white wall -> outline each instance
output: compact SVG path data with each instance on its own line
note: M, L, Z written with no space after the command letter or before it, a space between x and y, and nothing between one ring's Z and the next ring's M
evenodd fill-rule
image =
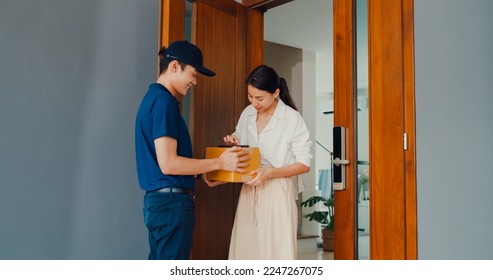
M415 0L415 59L417 164L418 226L418 259L493 259L493 224L490 217L493 212L492 162L493 156L493 75L493 0L475 0L471 1L455 0Z
M155 81L158 25L158 0L21 0L1 0L0 6L0 126L2 133L0 140L0 259L145 259L147 255L147 235L142 216L142 193L139 189L136 177L134 153L134 124L136 111L149 83Z

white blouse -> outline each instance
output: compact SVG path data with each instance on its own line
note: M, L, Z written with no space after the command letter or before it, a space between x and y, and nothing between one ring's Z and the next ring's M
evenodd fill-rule
M260 134L257 133L257 123L256 125L257 112L252 105L247 106L243 111L237 124L235 134L239 139L241 145L248 145L251 147L259 147L261 158L261 166L265 167L270 166L277 168L289 165L296 162L299 162L309 167L312 156L311 149L312 144L308 130L304 121L300 113L288 106L281 100L279 99L274 113L269 122Z

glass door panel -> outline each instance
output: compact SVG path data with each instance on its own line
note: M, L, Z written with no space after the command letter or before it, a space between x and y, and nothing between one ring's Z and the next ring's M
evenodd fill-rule
M368 33L367 0L356 0L356 81L357 131L357 159L358 163L357 168L358 185L356 193L357 217L357 237L358 259L369 259L370 241L369 237L370 232L369 211L370 202L369 191L370 184L369 183L369 149L368 88Z

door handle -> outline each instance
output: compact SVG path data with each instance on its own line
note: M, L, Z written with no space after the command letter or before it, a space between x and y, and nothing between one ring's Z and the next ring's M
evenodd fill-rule
M345 169L344 165L349 164L349 160L345 160L345 127L339 126L333 128L333 152L334 160L332 161L334 174L333 175L333 180L334 190L340 191L345 189Z
M333 161L333 164L336 166L345 165L350 163L349 160L343 160L339 158L335 158Z

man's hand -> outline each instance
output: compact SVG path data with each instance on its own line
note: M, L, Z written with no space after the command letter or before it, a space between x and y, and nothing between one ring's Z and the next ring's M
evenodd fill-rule
M249 166L249 163L247 162L250 158L248 150L244 149L238 146L233 146L222 153L219 158L220 165L220 169L223 170L243 173L247 170L242 169Z

